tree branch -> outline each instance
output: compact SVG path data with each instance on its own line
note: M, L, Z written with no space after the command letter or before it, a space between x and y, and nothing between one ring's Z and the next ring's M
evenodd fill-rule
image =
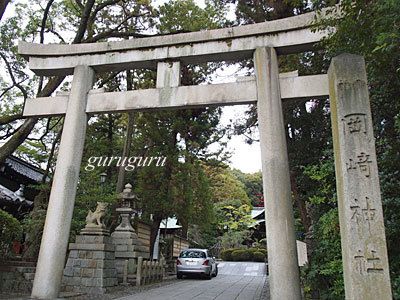
M1 20L8 4L9 4L10 0L0 0L0 20Z
M155 36L153 35L139 34L135 32L129 31L131 32L123 32L117 31L119 27L117 27L104 32L102 32L92 37L85 40L85 43L93 43L105 38L117 38L115 37L121 38L130 37L141 38Z
M110 73L112 74L98 83L98 88L101 88L109 82L119 74L121 72L117 72L113 73Z
M90 13L94 5L95 1L96 0L88 0L85 5L81 18L80 24L75 37L72 43L74 44L81 43L87 28L88 21L90 16Z
M119 0L107 0L109 1L105 1L96 6L93 12L91 17L91 21L95 21L94 20L98 12L108 6L113 5L121 1ZM123 2L125 2L124 0Z
M18 146L21 145L28 136L38 121L38 117L32 117L34 118L29 118L24 121L23 125L21 125L17 131L0 149L0 162L2 162L17 149ZM60 77L52 77L47 83L43 90L38 93L38 97L45 97L50 95L54 92L64 79L66 77Z
M0 95L0 99L9 91L18 85L19 85L28 79L26 78L22 80L17 83L17 84L13 84L10 86L4 89L2 93Z
M61 137L62 132L63 130L63 126L62 126L56 137L53 142L52 145L48 160L45 172L42 179L42 183L45 183L49 173L51 164L55 151L56 146Z
M16 113L18 114L2 116L0 118L0 126L3 125L7 124L12 122L23 118L22 113Z
M17 131L0 149L0 163L2 162L17 149L18 146L21 145L28 136L38 121L37 117L27 118ZM72 43L81 43L87 28L88 20L89 16L94 4L95 0L88 0L84 8L82 15L80 24L76 35ZM63 76L57 76L49 79L49 80L43 89L37 93L37 97L43 97L50 96L57 88L61 84L65 77Z
M54 0L49 0L45 9L44 12L41 25L40 38L40 43L43 43L44 41L44 36L46 25L47 20L51 5L53 4Z
M0 148L1 149L0 154L0 162L3 162L8 156L12 154L15 150L27 137L30 133L34 127L38 120L38 118L29 118L31 119L27 119L14 135Z
M15 86L21 91L24 96L25 100L28 97L25 88L20 85L16 80L14 76L13 71L10 64L7 59L7 58L4 54L0 52L0 55L1 57L4 61L6 65L7 70L14 85Z
M53 29L50 29L50 28L45 31L48 32L52 33L59 38L62 43L65 44L66 44L66 43L62 36L57 32Z
M81 1L79 0L75 0L75 2L82 11L84 8L84 7Z
M19 126L17 129L13 130L12 129L14 128L10 127L6 129L8 130L7 131L4 135L0 136L0 139L3 140L4 140L11 136L16 132L19 130Z

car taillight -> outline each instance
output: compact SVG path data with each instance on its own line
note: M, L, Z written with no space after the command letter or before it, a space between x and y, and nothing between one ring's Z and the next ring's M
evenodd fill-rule
M209 260L205 260L203 263L203 265L208 266L209 264Z
M182 264L178 258L176 261L176 265L181 265Z

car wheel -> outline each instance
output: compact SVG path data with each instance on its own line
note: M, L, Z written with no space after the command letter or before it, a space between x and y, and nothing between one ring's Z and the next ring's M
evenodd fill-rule
M217 266L214 274L214 277L217 277L218 273L218 268Z
M211 270L209 274L206 274L206 278L207 280L211 280L213 276L212 277L212 273Z
M183 279L183 275L181 273L177 273L177 279Z

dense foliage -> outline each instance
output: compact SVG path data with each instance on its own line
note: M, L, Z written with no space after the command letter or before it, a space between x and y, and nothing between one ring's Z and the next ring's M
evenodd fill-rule
M393 0L385 0L383 1L342 1L340 6L343 17L339 20L332 18L328 18L321 22L322 27L332 25L336 26L337 31L328 38L323 44L327 52L327 56L333 56L345 52L363 55L366 61L367 73L370 89L370 97L376 141L378 162L384 212L391 278L394 298L400 300L400 242L399 238L400 232L400 194L398 188L400 181L400 129L399 125L400 115L400 97L398 92L400 88L400 2Z
M3 259L13 255L12 250L12 242L21 240L22 228L21 224L18 220L8 213L0 209L0 254Z
M400 260L399 230L400 196L398 189L400 172L399 122L400 52L399 16L400 2L395 0L373 1L358 1L340 1L341 18L337 18L334 13L329 14L322 21L318 21L319 29L334 25L337 29L314 51L296 55L280 56L280 71L299 70L299 75L326 73L331 57L344 52L348 52L363 55L366 60L372 110L382 193L393 293L395 300L400 298L399 284ZM287 135L291 174L292 192L296 210L296 226L299 238L304 238L308 245L310 263L307 269L303 271L303 283L307 297L315 297L325 299L340 299L344 297L337 204L335 186L329 109L329 101L320 99L306 102L284 102L284 115L288 130ZM255 23L288 16L336 4L336 1L312 1L311 5L305 1L250 1L232 0L227 2L237 3L237 23ZM236 131L250 136L249 143L257 139L256 135L251 136L257 122L255 107L249 109L247 117L236 125Z
M267 260L267 250L262 248L229 248L221 251L221 258L225 261L246 261L263 262Z

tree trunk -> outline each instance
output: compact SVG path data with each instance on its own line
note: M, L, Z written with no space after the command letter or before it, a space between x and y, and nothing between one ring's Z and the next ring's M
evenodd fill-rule
M132 138L134 127L134 114L135 113L132 112L128 113L128 120L126 136L124 143L122 155L122 158L127 157L129 157L132 140ZM117 193L121 193L123 190L125 182L125 166L121 165L118 170L118 175L116 191Z
M26 235L24 243L24 249L22 257L27 260L36 260L39 252L46 214L46 212L50 195L50 185L44 187L34 199L34 206L29 219L31 222L30 226L27 226L25 231Z
M0 149L0 163L4 162L5 159L10 155L23 143L30 133L34 127L38 120L38 118L27 118L24 123L17 131ZM82 13L81 20L78 30L74 39L72 43L74 44L81 43L82 39L87 28L88 20L91 11L95 2L94 0L90 0L86 2L84 9ZM65 78L64 76L56 76L50 78L46 85L37 95L37 97L48 97L55 91ZM6 7L10 0L0 0L0 20L6 8Z
M291 186L294 199L300 213L300 217L305 231L306 233L308 231L311 224L311 221L309 216L308 215L306 206L305 202L301 198L298 192L297 185L295 178L295 174L296 173L292 172L290 174Z
M164 217L160 215L156 215L154 216L153 217L153 221L151 226L150 239L150 256L152 257L153 255L154 247L160 225L163 218Z
M124 143L122 155L122 157L128 157L130 154L131 145L132 141L132 137L134 129L134 114L135 113L132 112L128 113L128 120L126 136ZM117 193L121 193L123 191L125 179L125 166L121 165L119 168L118 173L117 185L116 190ZM128 70L127 73L127 90L131 90L133 89L132 84L132 74L130 70Z
M25 140L29 135L32 130L36 124L39 119L35 117L26 119L21 127L17 131L0 149L0 163L4 162L6 158L14 152ZM64 79L66 77L52 77L48 82L44 88L37 96L40 97L45 97L49 96L54 92Z
M1 20L8 4L9 4L10 0L0 0L0 20Z

